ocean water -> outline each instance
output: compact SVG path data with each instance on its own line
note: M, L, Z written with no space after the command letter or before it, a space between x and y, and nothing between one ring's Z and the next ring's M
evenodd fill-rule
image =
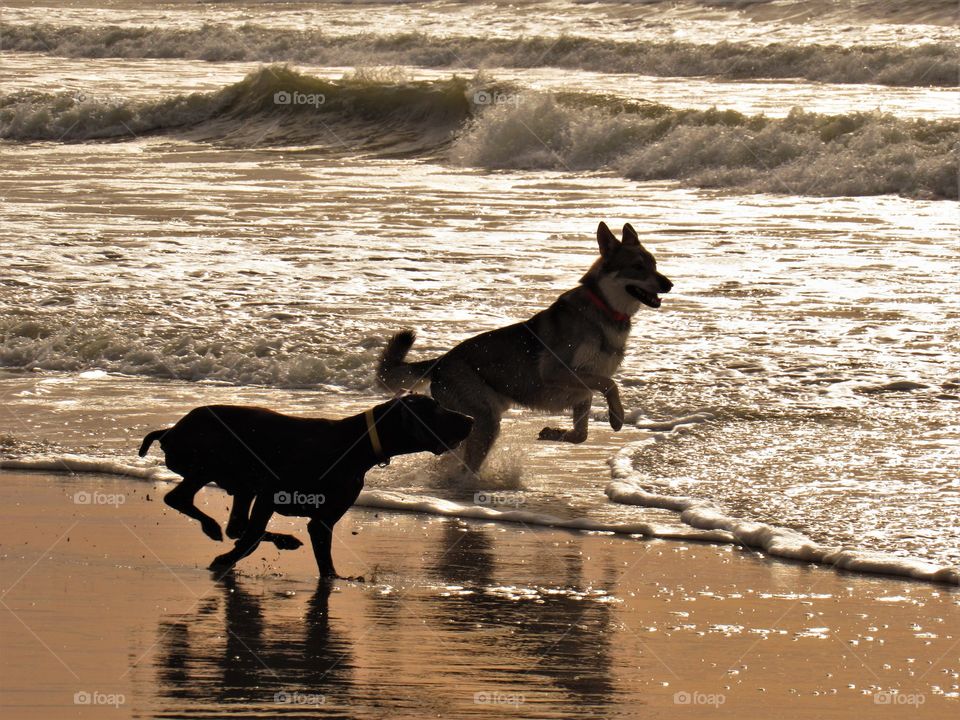
M0 101L0 355L7 406L0 446L6 466L73 468L166 478L102 423L57 428L50 415L80 406L107 418L142 405L245 401L334 417L381 400L371 371L387 337L405 326L419 330L414 357L440 353L466 337L529 316L574 284L596 255L596 223L632 223L676 287L659 309L635 317L626 361L617 375L631 423L611 434L599 403L586 447L546 446L534 438L548 419L526 410L508 415L503 439L480 478L453 481L441 463L412 457L370 476L362 504L500 521L744 544L775 556L956 583L960 553L960 250L957 207L960 122L954 6L937 2L906 10L898 3L370 3L6 3Z

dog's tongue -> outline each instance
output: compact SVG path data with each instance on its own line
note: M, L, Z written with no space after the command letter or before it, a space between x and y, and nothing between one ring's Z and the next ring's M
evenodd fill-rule
M661 305L661 299L658 295L655 295L651 296L651 303L654 308L659 308Z

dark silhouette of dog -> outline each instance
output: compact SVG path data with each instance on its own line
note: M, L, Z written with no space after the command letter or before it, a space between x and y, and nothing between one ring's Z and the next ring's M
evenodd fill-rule
M172 427L151 432L144 438L139 454L144 457L152 443L159 439L167 467L185 479L165 496L165 503L200 522L204 532L214 540L222 540L219 523L193 505L195 495L205 484L213 482L235 497L227 527L227 536L237 539L233 549L215 558L210 569L227 569L254 551L265 538L285 550L303 544L292 536L265 532L272 514L310 518L308 529L321 577L337 577L331 555L332 527L355 502L363 486L365 473L376 464L387 464L392 456L428 451L438 455L453 449L469 435L473 424L472 417L446 409L430 397L412 394L398 397L353 416L338 420L289 416L258 407L224 405L202 406L189 412Z

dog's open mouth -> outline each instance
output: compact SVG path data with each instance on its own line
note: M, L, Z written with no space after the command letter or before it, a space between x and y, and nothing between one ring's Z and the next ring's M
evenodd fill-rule
M627 292L644 304L652 308L659 308L661 305L661 300L657 293L651 293L640 287L635 285L628 285L626 288Z

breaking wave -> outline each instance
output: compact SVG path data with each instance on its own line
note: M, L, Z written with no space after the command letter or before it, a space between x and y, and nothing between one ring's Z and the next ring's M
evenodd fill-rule
M315 336L289 347L282 336L247 337L212 336L209 332L179 332L164 336L137 328L112 329L109 325L86 323L12 319L0 319L0 367L32 371L78 372L92 368L118 374L195 382L204 381L234 385L254 385L289 388L309 388L325 386L335 390L367 390L374 386L370 369L375 364L383 334L369 334L350 352L342 353L342 341L318 329Z
M875 111L831 116L795 109L784 119L745 115L732 110L676 110L660 106L626 107L618 112L606 107L575 107L561 97L523 96L514 103L502 103L471 123L452 149L452 156L459 164L497 169L614 170L634 180L678 180L701 187L734 188L740 191L832 196L898 193L912 197L957 198L959 121L906 120Z
M328 35L315 31L284 30L252 25L207 24L197 28L59 26L41 23L5 26L3 49L87 58L173 58L212 61L291 62L332 66L401 65L433 68L554 67L600 72L676 77L706 76L730 79L763 78L793 78L836 83L864 83L897 86L956 86L960 64L955 44L931 43L918 46L882 45L847 47L837 45L753 44L727 41L709 45L684 42L626 42L579 36L506 38L461 36L437 37L421 33Z
M383 72L359 71L336 82L304 74L280 64L255 70L244 79L215 92L174 95L155 100L89 97L82 93L23 91L0 96L0 137L21 140L78 141L96 139L125 139L146 134L190 130L190 138L213 140L240 145L308 142L359 149L382 150L414 143L405 149L412 152L439 145L461 126L470 111L464 79L434 82L407 81Z
M902 119L879 111L826 115L795 109L785 118L750 116L731 110L676 109L652 103L631 102L592 93L529 93L482 77L413 82L382 72L359 72L335 82L300 73L286 66L270 66L218 91L139 101L23 91L0 97L0 137L15 140L52 140L127 139L150 133L178 133L192 139L244 146L298 144L357 154L426 156L464 166L494 169L593 171L614 172L635 180L676 180L690 185L753 192L830 196L896 194L921 198L957 198L959 120Z

